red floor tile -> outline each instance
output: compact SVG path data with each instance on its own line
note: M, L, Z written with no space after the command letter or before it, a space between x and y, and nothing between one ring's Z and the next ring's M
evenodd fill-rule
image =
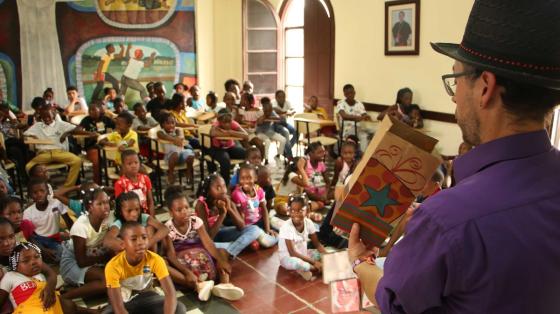
M329 298L330 296L330 290L329 285L324 284L320 281L315 281L312 285L302 288L295 290L294 293L303 299L310 303L314 303L326 297Z
M331 304L330 297L329 297L327 298L326 298L313 304L313 306L317 308L325 313L331 313Z
M255 307L240 311L243 314L281 314L281 312L277 311L272 304L262 304L255 306Z
M245 294L245 296L239 300L231 302L229 303L238 310L243 313L244 311L250 309L258 307L256 306L272 305L270 301L271 300L266 300L261 298L259 295L255 294Z
M266 300L273 300L280 297L285 295L289 293L274 283L267 283L269 284L262 285L251 290L248 292L252 294L256 294L260 297Z
M274 306L276 310L282 313L287 313L301 309L307 306L303 303L291 295L288 294L281 297L277 298L273 301Z
M318 312L308 307L305 308L291 313L304 314L317 314Z

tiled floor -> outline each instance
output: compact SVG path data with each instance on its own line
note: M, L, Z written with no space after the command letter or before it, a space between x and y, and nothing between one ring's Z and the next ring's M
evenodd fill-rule
M234 261L233 266L232 282L245 290L245 298L230 304L241 313L331 313L330 286L323 284L321 277L311 281L306 281L297 274L279 267L279 261L277 255L277 247L270 249L243 253Z
M189 314L204 313L226 314L233 313L265 314L274 313L331 313L331 304L329 286L322 283L322 279L320 278L308 282L295 273L279 267L279 261L277 255L277 247L268 249L255 252L251 251L244 252L232 262L233 271L231 279L232 283L244 289L245 295L241 300L230 303L221 299L213 297L207 302L200 302L192 291L178 291L178 300L184 303L187 307ZM271 158L269 167L272 171L272 178L274 183L279 182L284 172L283 161L276 165L276 160ZM76 300L79 305L97 309L107 303L106 297L86 300ZM51 180L54 186L60 186L66 177L63 173L52 175ZM161 221L166 221L169 217L167 211L159 208L157 218ZM198 186L200 175L197 169L195 169L195 186ZM194 200L194 191L188 191L189 199ZM328 171L332 174L332 162L328 162Z

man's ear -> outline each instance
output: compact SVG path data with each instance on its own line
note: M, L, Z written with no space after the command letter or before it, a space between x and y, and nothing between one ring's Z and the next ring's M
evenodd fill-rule
M496 78L495 74L487 71L484 71L480 76L478 82L480 90L480 107L485 108L489 106L492 102L499 87L496 83Z

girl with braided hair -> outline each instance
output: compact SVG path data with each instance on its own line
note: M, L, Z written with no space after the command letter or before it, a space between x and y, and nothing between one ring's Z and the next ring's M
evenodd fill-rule
M11 270L4 275L0 284L0 305L3 305L8 297L14 309L12 313L25 313L29 314L40 313L46 314L77 313L95 313L94 311L82 308L78 308L72 301L61 299L59 294L55 291L56 281L56 274L42 261L41 250L38 246L32 243L21 243L15 246L9 258L9 269Z

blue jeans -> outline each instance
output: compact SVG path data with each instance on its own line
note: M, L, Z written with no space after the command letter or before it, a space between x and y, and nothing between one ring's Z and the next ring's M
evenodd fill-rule
M280 123L273 125L274 129L275 132L280 134L284 137L286 138L286 144L284 149L284 153L285 157L289 158L293 158L292 152L292 148L294 144L294 138L296 142L297 140L297 136L294 136L290 141L290 132L287 127L284 126Z
M125 308L127 312L132 314L137 313L163 314L164 313L163 309L164 305L165 297L160 295L153 291L145 291L141 292L129 301L124 303ZM186 313L187 310L185 306L181 301L177 300L177 304L175 312L177 314L181 314ZM103 309L102 314L110 314L114 313L111 303Z
M244 249L261 236L263 232L260 228L254 225L248 225L243 230L239 230L234 226L222 226L216 235L214 239L215 245L218 248L222 248L226 250L231 256L236 257Z
M292 136L291 141L290 139L291 146L295 145L296 144L299 137L299 134L297 133L295 128L284 119L278 123L278 124L286 128Z

